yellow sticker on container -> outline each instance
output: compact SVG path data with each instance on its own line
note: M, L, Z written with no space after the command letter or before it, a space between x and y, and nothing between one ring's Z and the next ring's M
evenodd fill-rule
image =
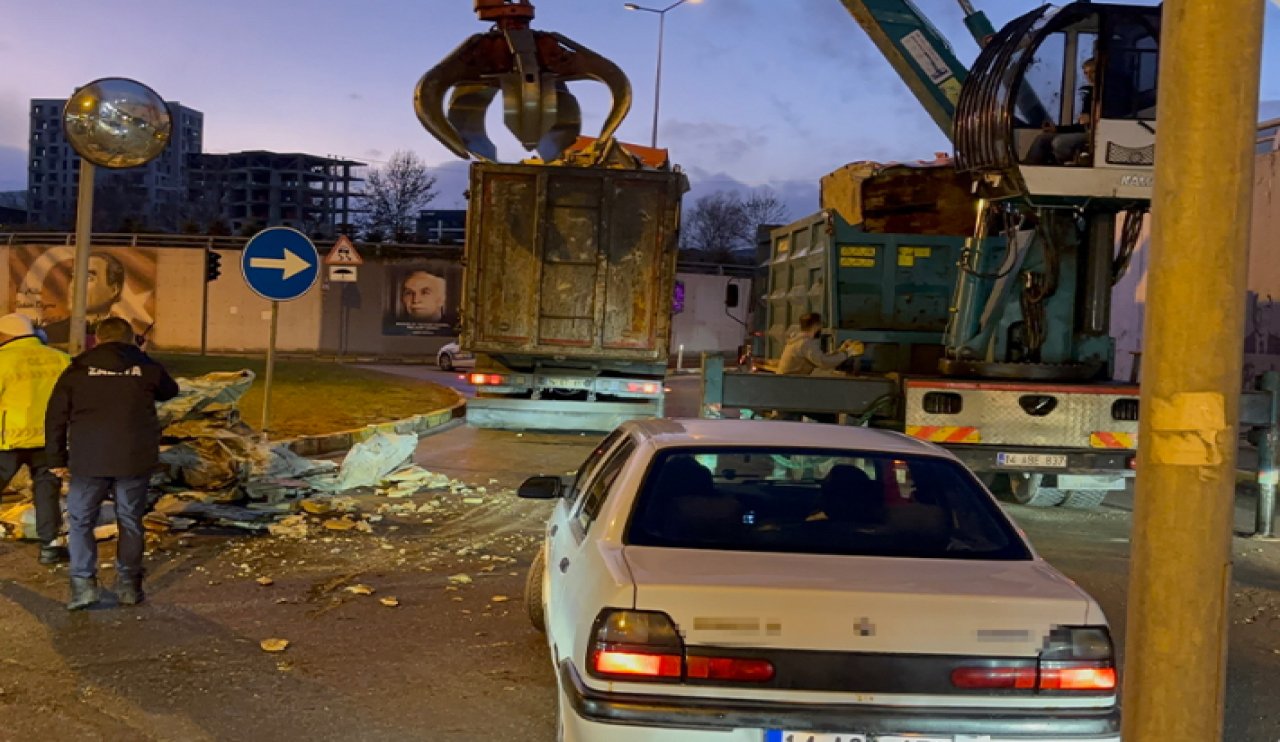
M914 257L909 253L904 254L900 252L898 258L898 267L912 267L914 264Z
M928 247L913 247L911 248L904 248L911 251L915 258L927 258L931 256L932 248Z
M877 254L877 248L873 246L842 246L840 250L841 257L866 257L875 258Z
M840 268L868 268L875 267L877 261L873 258L855 257L840 257Z

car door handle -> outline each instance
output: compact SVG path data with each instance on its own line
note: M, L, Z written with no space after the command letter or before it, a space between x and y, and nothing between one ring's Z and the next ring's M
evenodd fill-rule
M570 560L567 558L562 558L559 563L559 568L562 573L566 572L570 565Z

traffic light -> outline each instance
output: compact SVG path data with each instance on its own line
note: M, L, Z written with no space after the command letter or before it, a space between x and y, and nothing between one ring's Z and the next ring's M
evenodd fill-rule
M205 252L205 271L206 281L214 281L220 276L221 268L220 269L221 256L217 251L209 250Z

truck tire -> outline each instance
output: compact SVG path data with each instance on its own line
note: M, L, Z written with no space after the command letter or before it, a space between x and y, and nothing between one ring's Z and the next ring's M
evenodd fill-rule
M526 614L532 627L540 633L546 633L544 597L544 584L545 562L544 549L540 546L537 554L531 564L527 573L525 591L525 604Z
M1094 510L1101 506L1108 494L1108 490L1072 490L1066 492L1066 496L1062 502L1061 507L1080 510Z
M1031 507L1054 507L1060 505L1067 499L1068 493L1060 489L1042 486L1043 474L1019 474L1015 473L1009 475L1010 494L1014 502Z

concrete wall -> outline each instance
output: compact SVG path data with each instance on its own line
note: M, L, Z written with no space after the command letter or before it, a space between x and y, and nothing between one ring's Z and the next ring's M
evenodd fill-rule
M671 346L673 356L683 344L686 365L695 362L699 352L727 352L736 350L745 340L748 330L742 323L750 321L748 307L751 298L751 279L708 274L678 273L677 278L685 287L683 312L674 315ZM726 288L730 282L739 285L739 305L727 313L724 304Z
M421 358L433 362L439 348L457 338L453 336L403 336L383 335L384 296L394 288L389 283L387 266L419 262L421 258L370 260L366 255L366 263L358 269L357 283L328 283L325 277L323 289L318 293L323 319L318 347L323 353L344 356L389 356L407 358Z
M156 285L156 324L151 337L155 348L169 350L198 350L200 346L201 318L201 294L204 283L203 251L195 249L159 249L158 253ZM208 348L212 351L236 352L265 351L269 341L271 303L251 291L240 277L241 251L220 249L222 273L220 278L208 284ZM321 292L318 286L297 300L280 303L276 349L287 352L312 352L318 348L321 322Z
M437 248L387 256L366 253L355 283L331 283L325 268L315 288L298 300L280 303L277 347L279 351L355 357L387 357L432 362L440 347L455 339L455 335L421 336L386 334L384 318L393 273L407 265L440 260L452 265L450 291L460 291L457 281L460 248ZM154 321L149 337L153 349L194 352L201 347L202 293L205 288L204 249L193 242L148 237L145 249L155 254ZM698 273L679 273L685 288L684 309L673 320L672 356L683 343L687 365L695 362L700 352L733 352L747 336L742 321L749 321L750 279ZM264 352L269 340L271 303L255 295L244 283L240 269L241 251L233 247L216 250L222 257L220 278L208 284L207 347L212 352ZM10 246L2 246L0 256L0 310L8 313L14 288L11 278ZM729 282L739 285L740 305L728 315L722 302ZM122 255L133 248L117 243L100 245ZM36 250L69 249L64 241L54 245L39 245Z

